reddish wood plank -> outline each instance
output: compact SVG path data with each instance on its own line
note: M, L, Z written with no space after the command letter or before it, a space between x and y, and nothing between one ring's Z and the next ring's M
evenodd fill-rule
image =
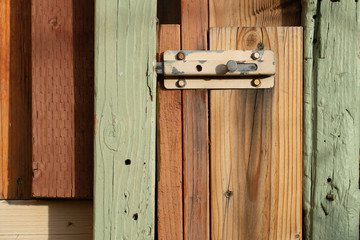
M183 165L184 199L184 239L209 239L209 157L208 134L208 94L207 90L187 90L183 92L183 156L184 160ZM208 0L182 0L181 5L182 49L187 50L198 50L207 49L208 11Z
M31 19L32 25L32 122L33 144L33 196L38 197L75 197L88 198L92 196L93 136L93 79L94 1L74 0L56 0L52 1L40 0L34 0L31 7L32 13Z
M183 240L183 213L182 190L182 114L181 90L165 90L160 79L158 86L157 130L157 148L158 146L157 159L157 214L158 240L164 239ZM180 49L180 25L160 25L160 30L159 53L172 49Z
M0 188L0 199L25 199L30 197L31 193L31 140L30 89L29 85L30 79L30 73L29 69L30 57L29 53L30 45L30 5L29 1L15 0L0 0L0 100Z

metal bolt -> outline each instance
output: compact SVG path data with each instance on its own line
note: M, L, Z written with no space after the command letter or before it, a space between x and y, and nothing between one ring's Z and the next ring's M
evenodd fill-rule
M185 59L185 55L184 52L178 52L177 55L177 59L180 60L184 60Z
M259 79L253 79L251 83L251 84L253 87L257 87L261 85L261 80Z
M232 191L227 191L225 194L225 196L226 198L230 198L232 195Z
M251 54L251 58L254 60L256 60L260 59L261 56L259 52L254 52Z
M179 79L176 84L179 88L182 88L186 86L186 80L184 79Z
M228 69L229 72L231 73L235 72L238 68L238 66L236 62L237 61L231 60L229 60L226 65Z

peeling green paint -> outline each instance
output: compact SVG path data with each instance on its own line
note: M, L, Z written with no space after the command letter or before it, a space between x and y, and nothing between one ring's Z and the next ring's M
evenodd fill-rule
M154 239L155 225L155 138L156 76L155 72L156 60L156 0L108 0L104 1L96 1L95 9L96 13L95 42L95 113L98 119L95 135L95 165L94 222L94 236L95 240L122 239Z
M359 7L357 1L337 1L303 0L304 50L304 167L303 187L304 231L304 239L344 240L359 239L359 212L360 206L359 183L359 99L359 77L358 73L359 65Z

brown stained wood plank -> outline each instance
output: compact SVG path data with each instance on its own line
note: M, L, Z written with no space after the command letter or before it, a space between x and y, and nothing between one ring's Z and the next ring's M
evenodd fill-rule
M208 90L187 90L183 92L183 175L184 197L184 239L200 239L205 240L210 238L209 201L209 154L208 139L209 135L208 128ZM183 50L207 50L208 13L208 0L181 0L181 38Z
M94 1L73 0L59 1L33 0L31 6L32 14L31 18L32 28L32 122L33 144L33 196L38 197L75 197L88 198L92 197L93 155L93 99L94 85L93 81Z
M271 90L214 90L210 92L211 152L211 229L212 239L301 239L302 231L302 183L302 31L300 27L292 28L279 27L275 28L244 28L229 27L225 28L213 28L210 32L210 48L226 50L234 49L253 50L257 48L257 43L263 38L265 49L275 50L277 62L277 70L275 88Z
M295 26L300 25L301 0L209 0L209 16L210 14L209 23L210 27L240 26L244 27L245 26L251 27L256 26Z
M31 193L31 117L30 112L31 108L30 101L30 52L30 5L29 1L15 0L0 0L0 100L0 188L0 199L25 199L30 197Z
M161 78L158 85L157 130L157 216L158 239L162 239L183 240L183 205L182 182L182 102L181 91L177 90L165 90ZM180 25L160 25L160 30L159 53L169 50L180 49Z
M181 22L181 0L170 0L172 1L166 0L158 0L157 3L157 15L160 24L180 24Z

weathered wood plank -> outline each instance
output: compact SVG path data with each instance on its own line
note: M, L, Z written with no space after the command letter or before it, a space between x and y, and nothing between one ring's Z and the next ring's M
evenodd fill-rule
M124 1L106 0L108 1L96 1L95 12L95 126L95 239L154 239L155 226L154 222L155 206L155 134L156 81L154 68L156 61L156 0L144 1L140 0Z
M158 99L157 122L157 212L158 240L162 239L183 240L183 211L182 166L182 95L180 90L165 90L160 79L158 86ZM180 25L160 25L159 51L160 55L165 51L171 49L180 49Z
M303 1L303 24L305 28L304 44L305 48L304 54L305 98L304 169L304 207L305 239L359 239L359 208L360 204L359 187L359 87L358 62L359 50L359 6L357 1Z
M31 16L32 29L32 110L33 158L33 178L32 191L34 197L77 197L88 198L92 197L93 155L93 94L94 90L93 81L93 51L94 1L72 0L57 0L53 1L35 0L31 2L32 18Z
M31 197L31 130L30 77L30 14L30 2L19 0L0 0L0 101L0 199L25 199Z
M276 83L274 89L264 90L210 90L211 157L211 231L213 239L301 239L302 229L301 197L302 159L302 29L298 27L290 28L244 28L229 27L225 28L213 28L210 32L210 49L217 50L257 50L257 44L262 41L266 49L272 49L276 54Z
M239 26L243 27L245 26L249 27L258 26L295 26L299 25L300 19L300 10L301 8L299 0L224 0L209 0L209 10L210 18L209 23L211 27Z
M36 236L42 236L46 239L65 239L65 237L70 237L66 239L85 239L86 236L91 236L93 228L93 206L92 201L56 201L40 200L41 201L28 200L24 201L15 200L11 201L0 201L0 239L13 239L13 236L17 236L17 239L35 239Z
M209 217L209 144L208 139L209 135L208 128L208 94L207 90L187 90L183 92L183 175L184 197L184 239L203 239L205 240L210 238L209 227L210 222ZM181 0L181 38L183 50L207 50L208 13L208 0Z
M65 235L50 235L46 234L40 235L33 235L29 234L31 235L0 235L0 239L5 240L13 240L11 239L18 240L50 240L48 239L55 240L88 240L92 239L92 235L91 234L87 234L73 235L72 234L68 235L64 234Z

